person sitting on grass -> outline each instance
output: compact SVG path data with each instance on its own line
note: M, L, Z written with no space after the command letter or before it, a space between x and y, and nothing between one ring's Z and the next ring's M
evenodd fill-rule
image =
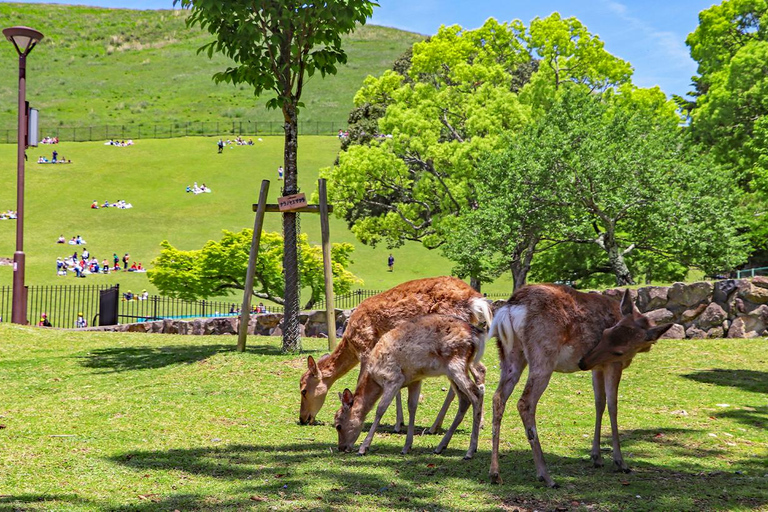
M46 313L42 313L41 318L38 324L38 326L48 327L52 327L52 325L49 320Z
M61 234L56 243L58 244L62 244L66 243L66 242L65 238L63 234Z
M97 200L94 200L91 205L91 209L99 209L99 206Z
M78 312L78 317L76 321L76 328L83 328L87 327L87 322L84 317L82 312Z
M130 301L134 300L134 296L130 289L127 292L123 294L123 297L125 301Z

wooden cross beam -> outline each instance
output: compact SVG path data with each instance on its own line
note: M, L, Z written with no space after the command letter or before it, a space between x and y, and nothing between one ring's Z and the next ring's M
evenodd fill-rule
M281 204L266 204L270 181L263 179L258 203L253 205L253 209L256 213L251 247L245 285L238 337L238 351L245 351L247 331L250 318L250 313L256 262L258 254L261 234L263 226L264 212L283 212L288 211L300 213L320 213L323 258L326 304L326 320L328 335L329 351L334 351L336 344L336 328L333 287L328 213L333 211L332 205L327 205L327 191L325 179L318 179L319 205L307 205L304 197L291 196L280 198Z

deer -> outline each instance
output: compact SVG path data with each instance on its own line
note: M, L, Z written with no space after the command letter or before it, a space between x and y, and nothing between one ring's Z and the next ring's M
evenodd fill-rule
M307 369L300 379L301 401L299 423L304 425L314 423L332 384L360 363L362 376L368 355L383 335L405 320L432 313L453 315L474 323L484 322L489 326L492 318L491 308L482 295L458 278L443 276L408 281L363 301L353 312L340 342L331 354L326 354L317 361L310 355L307 359ZM428 432L435 433L441 427L443 419L454 396L454 391L451 387L438 416ZM485 379L485 366L477 362L472 368L478 384L483 384ZM398 433L403 422L401 399L398 393L397 400L397 417L394 430Z
M340 452L349 452L360 435L366 417L378 399L379 401L374 420L367 436L359 448L358 455L365 455L368 450L383 415L395 397L403 387L407 387L409 420L406 439L402 454L407 454L412 446L415 424L415 415L418 405L422 380L431 377L446 376L459 399L459 406L455 419L433 452L438 455L447 447L456 429L463 419L470 404L473 408L473 424L470 445L464 459L469 459L476 453L482 412L484 384L477 385L469 376L472 363L478 364L484 352L486 333L460 318L444 315L432 314L410 320L401 324L384 334L369 354L366 366L362 372L354 394L348 389L338 394L342 405L335 415L334 422L338 435L338 448Z
M489 339L496 337L500 359L500 381L493 398L492 450L489 474L492 483L502 484L498 462L500 429L506 403L526 366L529 370L527 382L517 405L533 455L538 478L551 488L558 487L547 471L540 443L535 418L537 404L555 371L567 373L591 370L596 414L591 460L594 467L603 467L600 443L602 418L607 400L612 434L613 461L616 471L631 472L621 453L617 420L618 389L623 370L629 366L637 353L650 351L651 347L673 324L657 326L634 307L629 290L625 290L620 302L600 294L579 292L567 286L546 284L526 286L515 292L509 300L497 310L489 331Z

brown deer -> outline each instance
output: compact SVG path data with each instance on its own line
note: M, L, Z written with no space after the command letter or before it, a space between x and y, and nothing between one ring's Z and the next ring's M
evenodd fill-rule
M469 405L473 405L473 424L470 445L464 459L470 459L476 451L481 418L484 386L475 384L469 376L472 363L479 362L484 350L486 333L457 317L442 315L428 315L402 323L384 335L369 354L366 367L361 373L354 395L347 389L339 394L342 404L335 416L334 422L338 435L338 447L341 452L349 452L360 435L366 416L380 397L375 417L368 434L359 449L358 455L364 455L367 451L383 415L403 386L408 388L409 421L406 441L402 453L407 454L411 447L414 433L415 415L420 395L421 381L428 377L446 376L459 399L459 406L456 418L433 453L439 454L446 448L467 410Z
M490 306L480 294L460 279L444 276L409 281L363 301L352 314L340 343L330 355L325 355L316 362L312 356L307 358L308 369L300 379L301 403L299 420L301 424L309 424L315 420L333 383L361 362L361 374L364 369L367 356L382 336L403 321L432 313L452 315L474 323L483 320L489 326L492 316ZM439 416L430 430L432 434L439 428L448 406L453 398L453 392L451 388ZM399 432L403 417L399 393L397 399L397 417L395 431ZM485 368L480 362L474 369L479 379L478 384L484 383Z
M538 478L550 487L558 487L548 473L539 440L535 419L536 407L554 371L569 373L579 370L591 370L596 410L596 419L591 458L595 468L603 465L600 449L601 422L607 399L612 432L614 465L618 471L630 472L620 451L617 421L617 394L622 372L638 352L646 352L672 325L657 326L634 308L629 291L625 291L621 303L599 294L582 293L561 285L532 285L520 289L497 311L488 338L496 337L499 349L501 374L499 385L493 397L493 435L490 477L492 482L501 483L498 459L500 427L506 403L525 367L529 366L528 380L518 403L518 409L532 450Z

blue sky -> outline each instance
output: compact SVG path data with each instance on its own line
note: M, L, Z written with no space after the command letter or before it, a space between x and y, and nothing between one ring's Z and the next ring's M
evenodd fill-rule
M634 68L634 82L641 87L659 86L668 94L684 94L690 90L690 77L696 73L696 64L690 58L684 38L698 26L698 12L718 2L706 0L515 0L378 0L382 7L377 8L371 23L395 27L425 34L434 34L441 24L458 24L468 28L480 26L487 18L494 17L502 21L520 19L527 25L535 16L544 17L556 11L565 17L574 16L581 20L591 32L600 36L608 51L630 62ZM54 2L59 3L75 3L98 6L143 9L173 8L172 0L84 0L76 2ZM53 3L37 1L31 3Z

